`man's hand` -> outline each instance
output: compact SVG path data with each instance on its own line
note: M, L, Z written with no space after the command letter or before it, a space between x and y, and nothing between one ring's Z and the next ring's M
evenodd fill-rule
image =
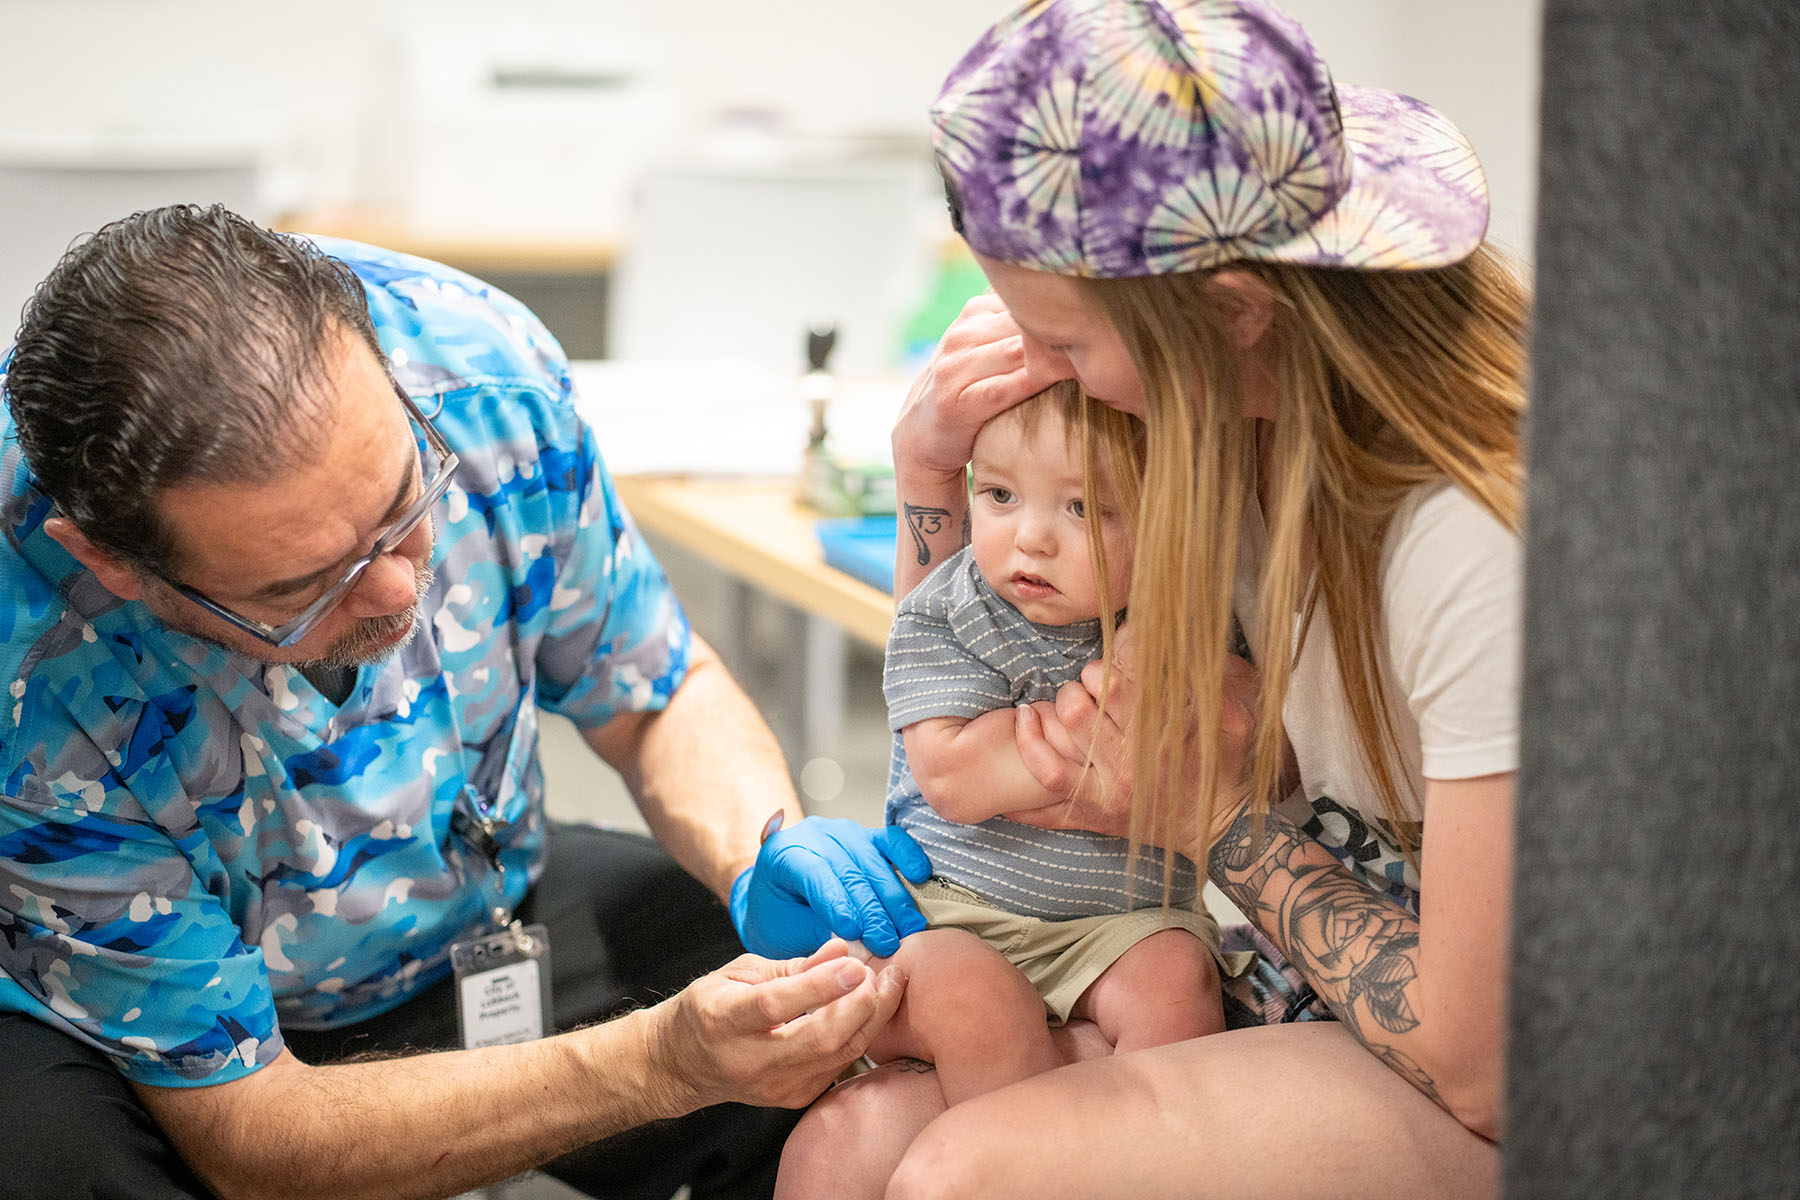
M139 1098L212 1195L386 1200L459 1194L652 1120L674 1117L723 1100L794 1107L814 1099L865 1048L898 1007L905 975L893 966L876 972L835 941L805 961L770 962L745 955L661 1003L612 1020L524 1043L319 1066L305 1065L284 1048L269 1065L229 1082L200 1087L133 1085Z
M832 936L861 941L872 953L884 957L895 953L903 936L924 929L925 922L894 871L919 884L930 876L930 862L909 834L893 826L873 830L848 819L809 817L790 829L779 830L764 841L755 863L738 877L731 888L730 915L747 949L775 959L810 954Z
M699 979L652 1011L651 1061L665 1064L670 1085L690 1090L676 1106L684 1110L727 1101L792 1108L804 1106L824 1091L849 1063L861 1056L895 1011L904 989L904 973L892 964L876 973L842 941L833 940L809 957L778 962L746 955Z

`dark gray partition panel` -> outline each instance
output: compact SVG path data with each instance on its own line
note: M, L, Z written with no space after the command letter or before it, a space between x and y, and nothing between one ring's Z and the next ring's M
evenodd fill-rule
M1527 631L1506 1156L1510 1197L1747 1197L1800 1195L1800 4L1792 0L1550 0L1546 10L1535 380L1527 525Z

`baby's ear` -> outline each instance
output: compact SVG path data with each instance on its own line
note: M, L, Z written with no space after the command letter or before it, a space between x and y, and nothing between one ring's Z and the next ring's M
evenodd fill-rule
M90 541L70 519L55 515L44 522L45 532L56 541L73 557L92 572L105 589L121 599L129 601L141 599L142 585L135 570Z
M1274 298L1265 285L1251 274L1240 270L1226 269L1213 274L1212 284L1231 331L1233 343L1241 350L1248 350L1262 340L1273 318Z

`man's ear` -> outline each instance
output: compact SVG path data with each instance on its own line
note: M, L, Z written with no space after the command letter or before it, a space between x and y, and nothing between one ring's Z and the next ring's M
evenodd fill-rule
M1227 319L1233 342L1240 351L1250 349L1258 344L1267 332L1273 317L1275 299L1263 283L1248 272L1228 268L1214 273L1212 281Z
M67 517L55 516L45 520L44 530L79 562L93 572L103 587L120 599L130 601L140 599L143 589L136 572L122 561L96 546Z

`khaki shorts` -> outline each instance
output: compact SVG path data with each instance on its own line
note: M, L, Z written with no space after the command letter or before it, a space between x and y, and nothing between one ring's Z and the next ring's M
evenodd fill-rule
M1048 920L1005 912L958 885L934 876L921 885L905 884L931 928L955 928L969 931L1004 955L1037 989L1055 1026L1063 1023L1080 997L1096 979L1134 945L1153 934L1169 928L1186 929L1211 949L1225 978L1235 977L1250 967L1254 954L1221 954L1217 924L1209 914L1178 907L1159 907L1061 920Z

